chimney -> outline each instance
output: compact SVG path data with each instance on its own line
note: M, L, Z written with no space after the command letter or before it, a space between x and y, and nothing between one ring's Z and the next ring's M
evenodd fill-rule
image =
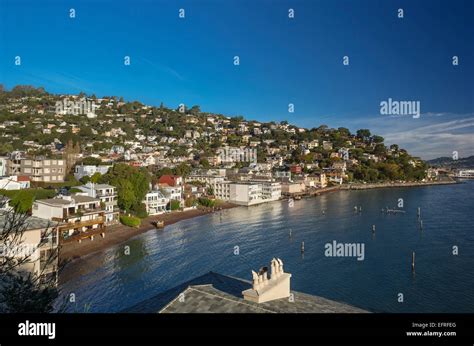
M290 282L291 274L283 272L283 263L281 259L277 258L278 259L273 258L271 262L271 276L268 280L268 271L267 267L261 268L258 273L252 270L253 281L251 290L250 288L242 292L244 299L250 301L258 303L262 303L277 299L286 298L290 297Z

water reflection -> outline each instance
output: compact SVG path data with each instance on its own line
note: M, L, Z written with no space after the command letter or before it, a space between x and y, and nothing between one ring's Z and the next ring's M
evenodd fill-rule
M101 264L94 269L70 279L63 287L67 290L77 292L79 301L92 302L91 311L118 311L210 270L250 280L250 269L257 269L275 256L285 260L285 269L292 273L292 289L346 302L373 311L412 312L474 312L474 272L474 238L471 219L473 184L465 186L338 192L298 201L290 208L286 200L250 208L236 208L170 225L164 231L142 234L127 242L132 250L129 256L123 254L123 245L93 256ZM359 262L353 258L329 258L324 256L324 245L335 240L339 242L365 243L365 260ZM388 215L380 212L381 208L394 205L399 198L404 198L406 214ZM422 207L424 226L422 232L417 228L416 215L418 205ZM452 245L462 242L464 256L453 256L449 250ZM410 268L411 251L416 251L416 284ZM402 289L409 304L399 304L394 297ZM354 213L354 206L362 206L362 213ZM372 224L376 224L376 233L371 232ZM301 244L304 240L305 252L301 253ZM451 294L454 286L456 294Z

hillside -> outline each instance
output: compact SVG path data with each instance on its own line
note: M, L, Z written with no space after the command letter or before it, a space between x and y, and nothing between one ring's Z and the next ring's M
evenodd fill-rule
M3 134L0 140L0 155L6 155L15 150L25 151L32 155L58 156L63 154L66 143L74 143L74 150L86 156L93 155L107 161L121 161L139 160L141 165L144 159L152 155L151 166L174 167L179 164L187 164L196 167L222 166L218 153L224 146L252 148L256 150L258 163L268 165L272 171L291 164L300 165L306 173L319 172L324 169L342 173L339 178L349 181L422 180L426 175L426 164L397 145L385 146L383 137L372 134L369 129L360 129L354 134L344 127L333 129L323 125L310 129L298 127L287 122L262 122L201 111L199 106L178 105L176 109L166 107L163 103L158 107L145 105L138 101L126 102L121 97L113 96L98 97L81 93L77 95L53 95L43 89L30 86L16 86L9 92L0 87L0 124ZM238 168L245 166L241 161L232 165Z

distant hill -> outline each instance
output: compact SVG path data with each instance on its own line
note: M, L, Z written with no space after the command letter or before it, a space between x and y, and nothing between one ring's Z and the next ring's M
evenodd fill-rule
M474 156L468 156L470 157L460 158L454 161L452 157L442 157L426 161L429 165L436 167L440 167L461 168L474 168Z

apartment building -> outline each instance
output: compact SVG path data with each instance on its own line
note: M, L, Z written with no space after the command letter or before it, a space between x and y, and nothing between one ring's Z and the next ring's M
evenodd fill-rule
M111 185L105 184L95 184L90 182L85 185L76 187L84 192L80 195L85 195L94 198L98 198L104 210L104 214L106 226L118 223L119 221L118 195L115 187Z
M87 176L92 177L95 173L99 173L102 175L107 173L108 171L112 166L113 165L97 165L99 166L91 165L77 165L75 166L74 177L78 180L79 180L85 176Z
M105 211L100 204L100 199L81 195L74 195L72 196L59 196L55 198L38 200L33 203L32 214L37 217L48 220L58 222L60 241L65 242L76 240L80 241L84 238L91 238L92 241L94 236L98 234L105 237Z
M216 175L198 174L195 174L191 175L186 178L186 182L191 182L195 181L200 182L206 185L211 186L217 182L222 182L226 180L226 177L222 175Z
M282 193L281 183L279 182L267 181L265 182L261 182L262 188L262 199L267 202L271 201L275 201L281 199Z
M168 203L170 202L170 199L165 197L161 191L154 190L147 193L143 202L145 204L146 210L149 215L155 215L160 214L166 212Z
M58 265L58 228L50 221L32 216L24 219L24 231L19 241L12 241L16 245L16 249L9 249L2 247L6 244L0 244L2 254L8 256L17 256L22 259L29 255L28 261L21 266L18 270L32 273L40 277L40 281L54 279L57 283ZM0 233L10 228L12 223L13 214L9 211L0 211ZM12 250L15 252L10 255L6 251Z
M224 181L218 181L211 185L210 186L213 192L213 194L216 198L221 200L228 201L230 200L230 186L231 182L223 180Z
M263 202L262 193L262 184L258 183L246 182L240 182L236 183L230 183L230 202L235 204L248 206L258 204Z
M53 159L41 157L35 158L11 158L8 162L8 175L22 175L30 177L30 180L34 182L63 182L66 174L66 161L62 159Z

